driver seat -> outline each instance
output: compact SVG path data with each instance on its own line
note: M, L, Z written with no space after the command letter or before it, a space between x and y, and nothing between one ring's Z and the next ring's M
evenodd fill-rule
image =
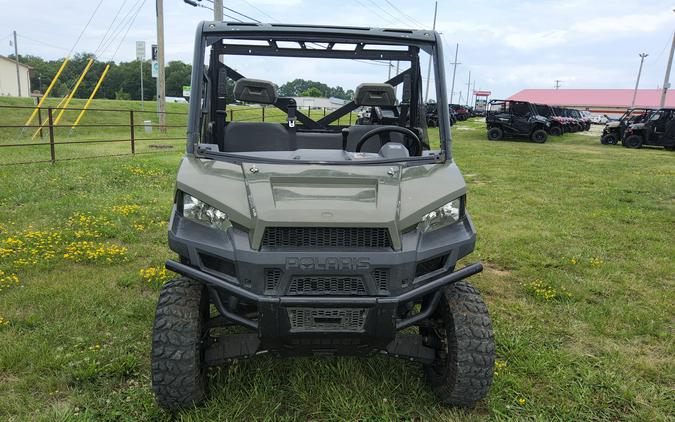
M358 85L354 92L354 104L360 107L394 107L396 102L395 90L392 85L384 83L363 83ZM382 127L399 127L394 125L354 125L349 128L349 133L347 139L346 151L354 152L359 141L365 134L375 128ZM362 148L362 152L377 153L386 140L381 140L380 136L374 136L364 144ZM389 132L390 141L404 143L405 138L402 134Z

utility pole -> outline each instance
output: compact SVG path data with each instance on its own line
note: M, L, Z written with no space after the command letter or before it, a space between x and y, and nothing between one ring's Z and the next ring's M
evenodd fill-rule
M391 77L392 63L390 59L388 66L388 78L387 80L391 79Z
M559 89L560 85L560 82L562 82L562 80L555 80L555 89Z
M638 73L635 88L634 93L631 104L631 108L633 108L635 104L640 78L644 60L648 55L647 53L640 53L639 55L641 59Z
M451 63L453 66L453 73L451 90L450 97L450 102L452 105L453 101L455 82L456 69L458 64L462 64L457 62L458 54L458 48L459 44L457 42L456 47L455 58L453 63Z
M157 41L158 47L157 51L158 69L157 92L157 102L159 117L159 128L162 133L166 132L165 121L165 68L164 64L165 60L164 51L164 30L163 7L163 0L156 0L156 11L157 33Z
M426 83L425 100L424 98L425 103L428 102L428 97L430 81L430 77L432 60L431 54L428 62L428 66L427 79ZM437 13L437 8L438 2L436 1L435 3L433 25L432 30L435 30Z
M458 104L461 104L462 100L462 93L463 92L459 91L459 97Z
M474 78L472 89L471 104L473 107L475 104L475 96L476 82Z
M663 108L665 103L667 92L670 87L670 81L669 83L670 74L672 66L673 58L675 51L675 31L674 33L670 51L669 60L667 65L665 77L661 95L660 103L660 107Z
M13 32L13 38L15 57L17 80L18 96L21 97L21 82L20 71L19 58L18 51L17 38L17 34L15 30ZM672 58L672 54L671 52L671 56Z
M223 0L215 0L213 1L214 7L214 20L220 22L222 22L224 18L223 17Z
M466 99L467 103L467 107L469 104L469 94L471 83L471 71L469 71L467 86L467 95Z

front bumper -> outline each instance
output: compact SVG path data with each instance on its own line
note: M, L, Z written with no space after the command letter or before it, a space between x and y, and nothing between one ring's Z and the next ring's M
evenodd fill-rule
M169 260L165 266L170 270L205 284L209 289L212 302L226 319L255 331L260 343L255 349L273 351L283 354L327 353L336 354L365 354L386 350L397 338L397 331L418 324L432 315L441 298L444 287L482 271L482 264L474 263L454 272L455 262L475 249L475 232L469 216L454 225L423 235L416 230L402 234L401 250L388 249L354 250L251 249L248 234L236 228L223 232L183 218L174 211L170 225L169 246L182 257L184 263ZM294 291L290 286L295 278L328 277L346 276L363 281L364 290L358 294L322 295ZM442 266L419 276L418 265L442 256ZM237 303L256 307L257 313L255 320L237 311ZM270 269L280 273L272 289L268 284L267 274ZM385 285L372 274L383 270L388 274ZM213 259L232 264L214 268ZM411 311L414 302L421 305L417 312ZM338 267L328 264L338 262Z

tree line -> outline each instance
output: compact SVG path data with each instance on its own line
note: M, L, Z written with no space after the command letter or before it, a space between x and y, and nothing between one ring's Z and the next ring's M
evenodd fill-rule
M94 62L74 96L76 98L88 98L99 79L106 65L110 65L110 69L95 98L130 100L141 100L140 68L143 67L143 100L154 100L156 95L156 81L151 75L151 62L148 60L141 62L137 60L117 63L97 60L93 54L85 53L77 53L71 58L50 94L51 97L63 97L69 93L84 69L90 57ZM331 87L321 82L301 79L296 79L280 85L279 96L335 97L348 100L353 98L353 89L345 90L339 86ZM28 55L19 55L20 62L33 68L30 73L31 89L35 92L44 92L52 81L64 59L46 60L38 56ZM183 86L190 85L192 66L181 61L169 61L165 67L166 77L166 97L183 97ZM228 81L228 98L231 98L232 82Z

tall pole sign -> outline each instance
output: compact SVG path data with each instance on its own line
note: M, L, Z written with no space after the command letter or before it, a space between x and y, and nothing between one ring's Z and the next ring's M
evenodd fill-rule
M143 70L145 58L145 41L136 41L136 57L140 64L140 88L141 108L143 111L144 107L144 89L143 74Z
M159 67L157 58L158 48L157 44L151 44L151 77L156 80L156 107L158 115L159 116L160 107L159 102L159 81L158 79Z

